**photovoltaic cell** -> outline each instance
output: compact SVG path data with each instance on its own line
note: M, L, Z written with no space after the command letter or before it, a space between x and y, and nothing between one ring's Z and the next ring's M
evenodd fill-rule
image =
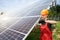
M0 27L0 33L6 29L7 28L5 28L1 26Z
M9 18L4 18L0 19L0 26L7 28L8 27L13 24L18 20L20 19L16 17L9 17L11 18L7 17Z
M12 29L13 29L23 33L27 34L27 33L32 27L39 17L31 17L29 18L24 18L22 19L17 23L11 27L9 28Z
M6 19L4 18L0 19L0 33L4 31L6 29L13 24L18 20L20 19L18 18L13 17Z
M7 29L5 32L0 35L0 40L22 40L22 37L23 39L25 35L12 31Z

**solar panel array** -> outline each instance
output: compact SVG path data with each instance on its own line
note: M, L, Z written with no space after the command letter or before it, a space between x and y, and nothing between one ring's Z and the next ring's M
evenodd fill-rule
M40 1L37 2L32 5L31 5L23 10L24 11L19 12L16 14L12 14L11 18L10 15L7 19L6 17L7 20L0 20L0 40L25 40L25 39L32 30L34 27L33 27L36 22L39 18L40 11L43 9L47 8L52 1L46 0L48 1L46 1L41 4ZM50 3L47 3L48 2ZM44 3L45 3L45 4L44 5ZM20 15L20 13L21 13L21 14ZM3 17L3 19L4 19L4 18Z

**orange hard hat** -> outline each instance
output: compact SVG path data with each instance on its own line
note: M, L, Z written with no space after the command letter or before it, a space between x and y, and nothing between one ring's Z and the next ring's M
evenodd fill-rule
M48 15L48 10L46 9L44 9L41 11L41 15Z

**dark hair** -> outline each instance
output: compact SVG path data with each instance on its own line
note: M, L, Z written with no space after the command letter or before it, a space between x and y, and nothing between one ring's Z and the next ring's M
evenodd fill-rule
M40 20L39 23L44 24L46 23L45 20Z

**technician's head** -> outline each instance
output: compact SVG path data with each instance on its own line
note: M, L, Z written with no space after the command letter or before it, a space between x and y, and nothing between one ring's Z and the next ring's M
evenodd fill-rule
M43 9L41 12L41 17L45 19L46 17L47 19L48 14L48 10L47 9Z

